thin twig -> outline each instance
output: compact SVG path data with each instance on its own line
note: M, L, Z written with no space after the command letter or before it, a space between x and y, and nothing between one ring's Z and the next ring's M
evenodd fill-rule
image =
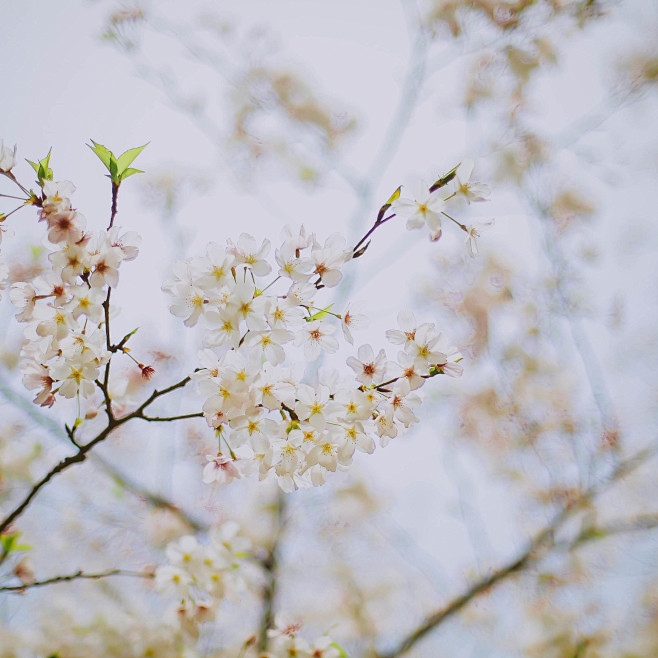
M174 416L164 417L152 417L143 415L138 417L144 420L150 422L167 422L186 419L195 418L203 418L203 412L192 412L194 413L183 414Z
M119 419L108 417L108 426L86 445L80 445L77 453L62 460L54 467L39 481L34 485L23 500L0 524L0 535L4 532L14 520L22 514L39 491L55 476L77 463L84 461L88 452L94 448L97 444L105 440L114 430L133 419L144 417L144 410L158 398L186 385L190 380L190 376L160 391L155 390L143 404L131 413Z
M643 464L657 452L658 444L648 448L621 463L605 478L585 491L582 495L565 505L553 518L550 523L535 536L518 556L486 577L479 580L445 606L430 616L407 636L390 652L378 654L378 658L397 658L405 654L429 633L439 627L443 622L452 617L481 594L490 590L494 585L523 570L541 558L547 551L556 546L555 533L574 513L582 509L599 493ZM658 525L658 516L655 521Z
M91 579L95 580L113 576L123 576L147 578L154 578L154 573L117 569L113 569L107 571L96 573L86 573L79 571L72 574L53 577L45 580L32 582L16 586L0 586L0 591L21 593L28 589L77 580L80 579Z
M153 493L133 480L121 470L96 453L92 453L88 456L102 471L108 475L119 485L127 491L154 507L166 509L176 515L195 531L207 531L206 525L194 518L190 514L176 506L172 501L159 494ZM15 392L0 373L0 393L8 402L21 410L35 423L44 429L58 440L68 442L69 440L59 424L43 413L29 400Z

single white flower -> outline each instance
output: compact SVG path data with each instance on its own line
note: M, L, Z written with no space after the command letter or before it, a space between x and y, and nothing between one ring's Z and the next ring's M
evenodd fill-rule
M482 201L486 200L490 194L490 190L488 186L484 184L475 182L470 182L470 180L474 166L474 161L471 159L466 159L457 167L455 178L455 194L466 199L468 203Z
M303 346L305 358L309 361L314 361L319 357L322 351L333 353L337 351L339 347L337 340L331 335L335 332L335 326L318 320L307 323L305 327L298 332L295 338L295 346Z
M467 234L466 241L470 256L475 257L478 253L478 249L477 240L480 236L481 232L490 228L494 225L494 218L483 222L477 222L471 226L467 226Z
M407 229L417 229L426 224L434 234L441 231L441 213L446 205L443 195L446 191L441 188L430 193L427 185L419 180L413 187L413 198L400 198L393 202L391 210L407 218Z
M352 334L352 330L365 328L367 324L368 319L366 315L357 313L353 313L349 305L341 317L341 327L344 337L351 345L354 341Z
M251 269L255 276L266 276L271 270L271 265L265 260L270 250L270 242L266 238L259 247L254 237L246 233L242 233L235 246L229 239L227 251L234 256L236 265L245 264Z

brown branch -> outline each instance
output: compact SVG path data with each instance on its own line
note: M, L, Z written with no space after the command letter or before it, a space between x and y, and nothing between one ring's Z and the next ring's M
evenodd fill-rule
M111 216L109 225L108 230L112 228L117 212L117 203L119 187L120 183L115 183L113 180L112 185L112 195Z
M134 418L144 418L144 410L158 398L186 385L190 380L189 376L176 383L162 390L155 390L143 404L127 416L117 419L108 414L108 426L87 444L79 446L77 453L62 460L54 467L39 481L34 485L23 500L0 524L0 535L4 532L16 518L22 514L39 491L55 476L77 463L84 461L88 452L109 436L111 432Z
M277 588L280 546L286 521L285 516L287 498L282 492L278 490L276 506L276 527L274 537L268 552L261 564L266 573L267 581L263 591L263 605L258 637L258 651L263 652L267 651L268 640L267 631L274 626L274 600Z
M170 500L159 494L155 494L129 478L123 471L96 453L92 453L88 456L106 474L127 491L154 507L166 509L176 515L195 531L207 531L207 526L193 517L186 511L178 507ZM64 436L60 426L47 416L40 412L31 401L18 394L11 388L0 374L0 394L11 404L17 407L35 423L40 426L57 439L62 440ZM68 429L65 434L71 439ZM80 446L76 442L76 447Z
M629 518L616 520L600 526L590 526L581 531L577 537L571 541L559 545L572 550L592 541L604 539L616 535L648 530L658 528L658 514L644 514Z
M481 594L488 591L495 585L512 575L522 571L545 555L547 551L556 546L554 535L564 522L576 512L586 507L596 495L644 463L657 453L658 444L650 448L643 450L620 464L606 477L563 507L553 518L550 523L531 540L526 549L515 558L486 577L479 580L441 609L429 616L426 620L410 633L390 652L378 654L378 658L397 658L405 654L424 637L462 609ZM658 516L651 516L651 520L658 527ZM578 544L578 537L572 544ZM644 523L649 524L649 520L645 519Z
M0 591L23 593L26 589L39 587L81 579L91 579L95 580L117 575L122 576L149 578L154 578L154 573L116 569L112 569L104 572L94 573L85 573L81 570L72 574L53 577L45 580L22 584L17 586L0 586Z
M139 417L142 419L149 422L167 422L186 419L193 418L203 418L203 412L194 412L192 413L184 414L175 416L165 417L152 417L143 415Z

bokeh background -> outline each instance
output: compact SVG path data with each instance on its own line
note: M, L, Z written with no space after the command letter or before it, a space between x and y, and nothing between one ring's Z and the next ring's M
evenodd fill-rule
M236 646L259 631L265 579L276 580L275 610L304 622L310 638L328 632L350 656L648 656L658 653L658 568L656 535L657 359L655 326L657 277L654 196L658 163L656 9L654 2L457 0L322 2L130 3L28 0L0 8L3 38L0 138L17 147L20 158L39 159L51 148L55 179L75 182L74 204L97 229L109 214L109 184L87 144L91 138L117 152L149 142L137 165L147 173L131 178L120 191L119 224L143 235L139 259L127 265L113 299L123 309L115 321L117 335L140 326L133 349L152 356L160 387L195 368L200 335L172 318L160 287L174 261L202 253L206 244L247 233L276 242L284 225L302 223L323 238L338 231L354 243L398 185L438 177L469 156L476 161L475 177L492 187L491 201L462 207L461 221L496 220L482 237L479 257L470 258L458 227L448 226L436 244L400 224L384 227L335 294L337 307L351 300L370 316L370 328L355 340L380 346L403 308L439 325L465 355L462 379L428 383L418 426L317 489L294 492L282 502L273 483L250 480L212 488L200 483L210 437L204 423L129 429L96 450L99 458L71 471L43 492L17 526L28 549L3 558L0 576L7 586L20 582L19 564L28 564L39 580L66 573L119 568L142 570L161 563L168 540L235 519L266 555L276 545L277 571L254 576L254 587L220 606L217 617L186 636L167 615L174 602L139 580L75 582L0 594L0 656L239 656ZM74 410L35 408L16 371L21 332L3 292L0 451L3 510L69 450L62 429ZM27 209L8 219L1 252L15 282L35 274L46 262L34 213ZM181 411L195 403L192 394L173 403ZM21 160L15 172L29 181L30 168Z

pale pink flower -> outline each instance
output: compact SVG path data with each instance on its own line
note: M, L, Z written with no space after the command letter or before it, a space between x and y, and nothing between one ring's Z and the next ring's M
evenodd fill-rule
M358 348L358 359L354 357L349 357L346 362L355 372L357 381L367 386L377 385L383 382L387 364L386 354L384 350L380 350L376 358L372 348L368 343Z
M136 231L129 231L121 235L119 233L121 229L116 225L107 230L107 241L110 246L120 248L123 254L123 260L128 261L134 260L138 256L139 248L141 241L141 237Z
M427 225L433 234L441 233L441 213L446 205L443 195L446 191L441 188L429 193L429 187L422 181L418 181L413 187L413 198L400 198L393 202L391 209L397 214L407 218L407 229L417 229Z
M208 462L203 470L202 481L207 484L217 482L220 484L227 484L236 479L240 478L240 473L233 460L222 455L218 454L217 456L209 455L205 455Z
M73 209L50 214L47 216L48 230L48 239L52 244L67 243L77 243L82 239L86 225L86 220L84 216Z
M313 361L319 357L322 351L333 353L337 351L339 347L337 340L331 335L335 332L335 326L318 320L306 323L308 324L296 334L295 341L296 346L303 346L305 358L309 361Z

